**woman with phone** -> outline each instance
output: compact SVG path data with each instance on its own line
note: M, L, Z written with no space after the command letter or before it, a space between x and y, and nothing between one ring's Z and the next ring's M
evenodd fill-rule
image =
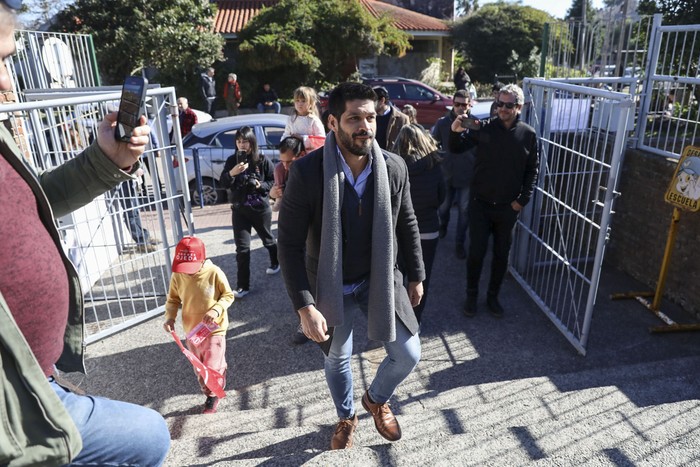
M245 126L238 130L235 137L237 152L227 159L220 180L223 187L229 189L229 199L232 205L232 221L236 250L237 272L237 288L234 292L235 298L242 298L250 292L250 244L252 228L256 230L269 254L270 265L265 272L270 275L278 273L280 269L277 254L277 243L271 232L272 211L269 200L269 192L274 182L274 166L259 150L254 131L251 127Z

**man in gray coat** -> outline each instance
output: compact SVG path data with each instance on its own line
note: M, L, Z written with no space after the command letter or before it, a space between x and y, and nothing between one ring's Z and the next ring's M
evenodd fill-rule
M425 278L418 227L411 202L407 166L398 156L381 150L374 137L376 129L375 93L369 86L356 83L342 83L331 92L329 98L329 125L331 130L324 146L292 164L279 216L278 231L279 260L289 295L300 317L304 334L321 345L325 355L325 374L339 420L331 441L331 449L351 448L358 420L353 399L353 381L351 369L353 319L359 309L367 314L369 338L383 343L387 355L362 399L362 406L372 414L377 431L390 442L400 439L402 430L387 403L396 388L412 371L420 358L419 327L412 307L420 303L423 293L422 282ZM396 265L396 253L400 248L407 263L408 289L403 286L403 278Z

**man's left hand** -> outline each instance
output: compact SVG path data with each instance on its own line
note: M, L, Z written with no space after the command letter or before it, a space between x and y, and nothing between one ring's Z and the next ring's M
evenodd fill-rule
M412 307L415 307L419 305L423 296L424 292L422 282L418 281L419 282L409 282L408 287L408 293L410 302Z
M523 206L518 203L518 202L514 200L514 201L511 202L511 206L514 211L518 212L522 210Z
M145 116L141 116L138 127L134 128L129 142L118 141L115 137L114 133L117 120L117 112L113 112L106 115L100 124L98 129L97 140L98 145L107 157L116 165L121 168L129 168L135 164L143 153L148 142L151 129L146 123L147 121Z

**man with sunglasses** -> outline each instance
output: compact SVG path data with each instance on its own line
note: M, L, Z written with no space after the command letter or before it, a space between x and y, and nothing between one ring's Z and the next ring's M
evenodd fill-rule
M473 178L474 150L474 145L466 145L459 151L450 151L449 142L453 122L461 115L470 116L471 104L469 93L465 90L457 90L453 97L453 106L449 113L437 121L431 133L433 137L439 144L443 156L442 169L447 189L447 195L439 210L440 228L439 233L440 239L445 237L450 218L450 212L452 205L456 202L458 211L455 250L455 256L461 260L466 258L465 244L468 225L468 210L470 186Z
M524 101L523 89L511 83L500 89L496 104L498 115L482 122L479 130L464 130L461 121L466 116L458 116L452 124L449 145L452 152L463 150L472 144L476 144L476 156L469 208L469 228L470 240L467 264L467 297L464 309L465 316L472 317L477 313L478 292L481 273L490 235L493 235L493 255L491 273L487 291L487 306L493 317L502 318L504 311L497 297L507 269L513 229L519 213L531 198L538 174L538 142L535 129L520 120L520 114Z

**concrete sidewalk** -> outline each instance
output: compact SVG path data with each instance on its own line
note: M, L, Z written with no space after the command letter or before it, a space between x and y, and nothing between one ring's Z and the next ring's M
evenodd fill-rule
M700 333L651 335L647 327L661 323L635 301L609 301L611 293L645 288L617 271L604 271L586 356L580 356L510 276L503 287L503 303L507 311L502 321L492 318L485 310L470 320L462 315L466 263L454 257L453 231L439 246L421 334L423 357L414 373L400 386L391 403L403 429L403 439L393 444L380 437L359 401L385 352L367 343L365 319L358 319L355 335L354 388L360 421L353 450L327 452L337 419L324 379L322 352L313 342L295 348L290 342L298 321L285 292L281 275L267 276L268 257L256 235L252 246L251 293L229 308L227 397L221 402L217 415L200 415L204 400L190 366L162 326L162 318L152 320L88 347L88 376L68 375L87 392L152 407L164 415L171 429L172 445L166 466L252 465L504 465L616 465L700 466ZM197 234L205 240L210 258L226 272L233 289L236 285L236 268L229 206L194 208ZM690 316L669 306L667 311L689 322Z

